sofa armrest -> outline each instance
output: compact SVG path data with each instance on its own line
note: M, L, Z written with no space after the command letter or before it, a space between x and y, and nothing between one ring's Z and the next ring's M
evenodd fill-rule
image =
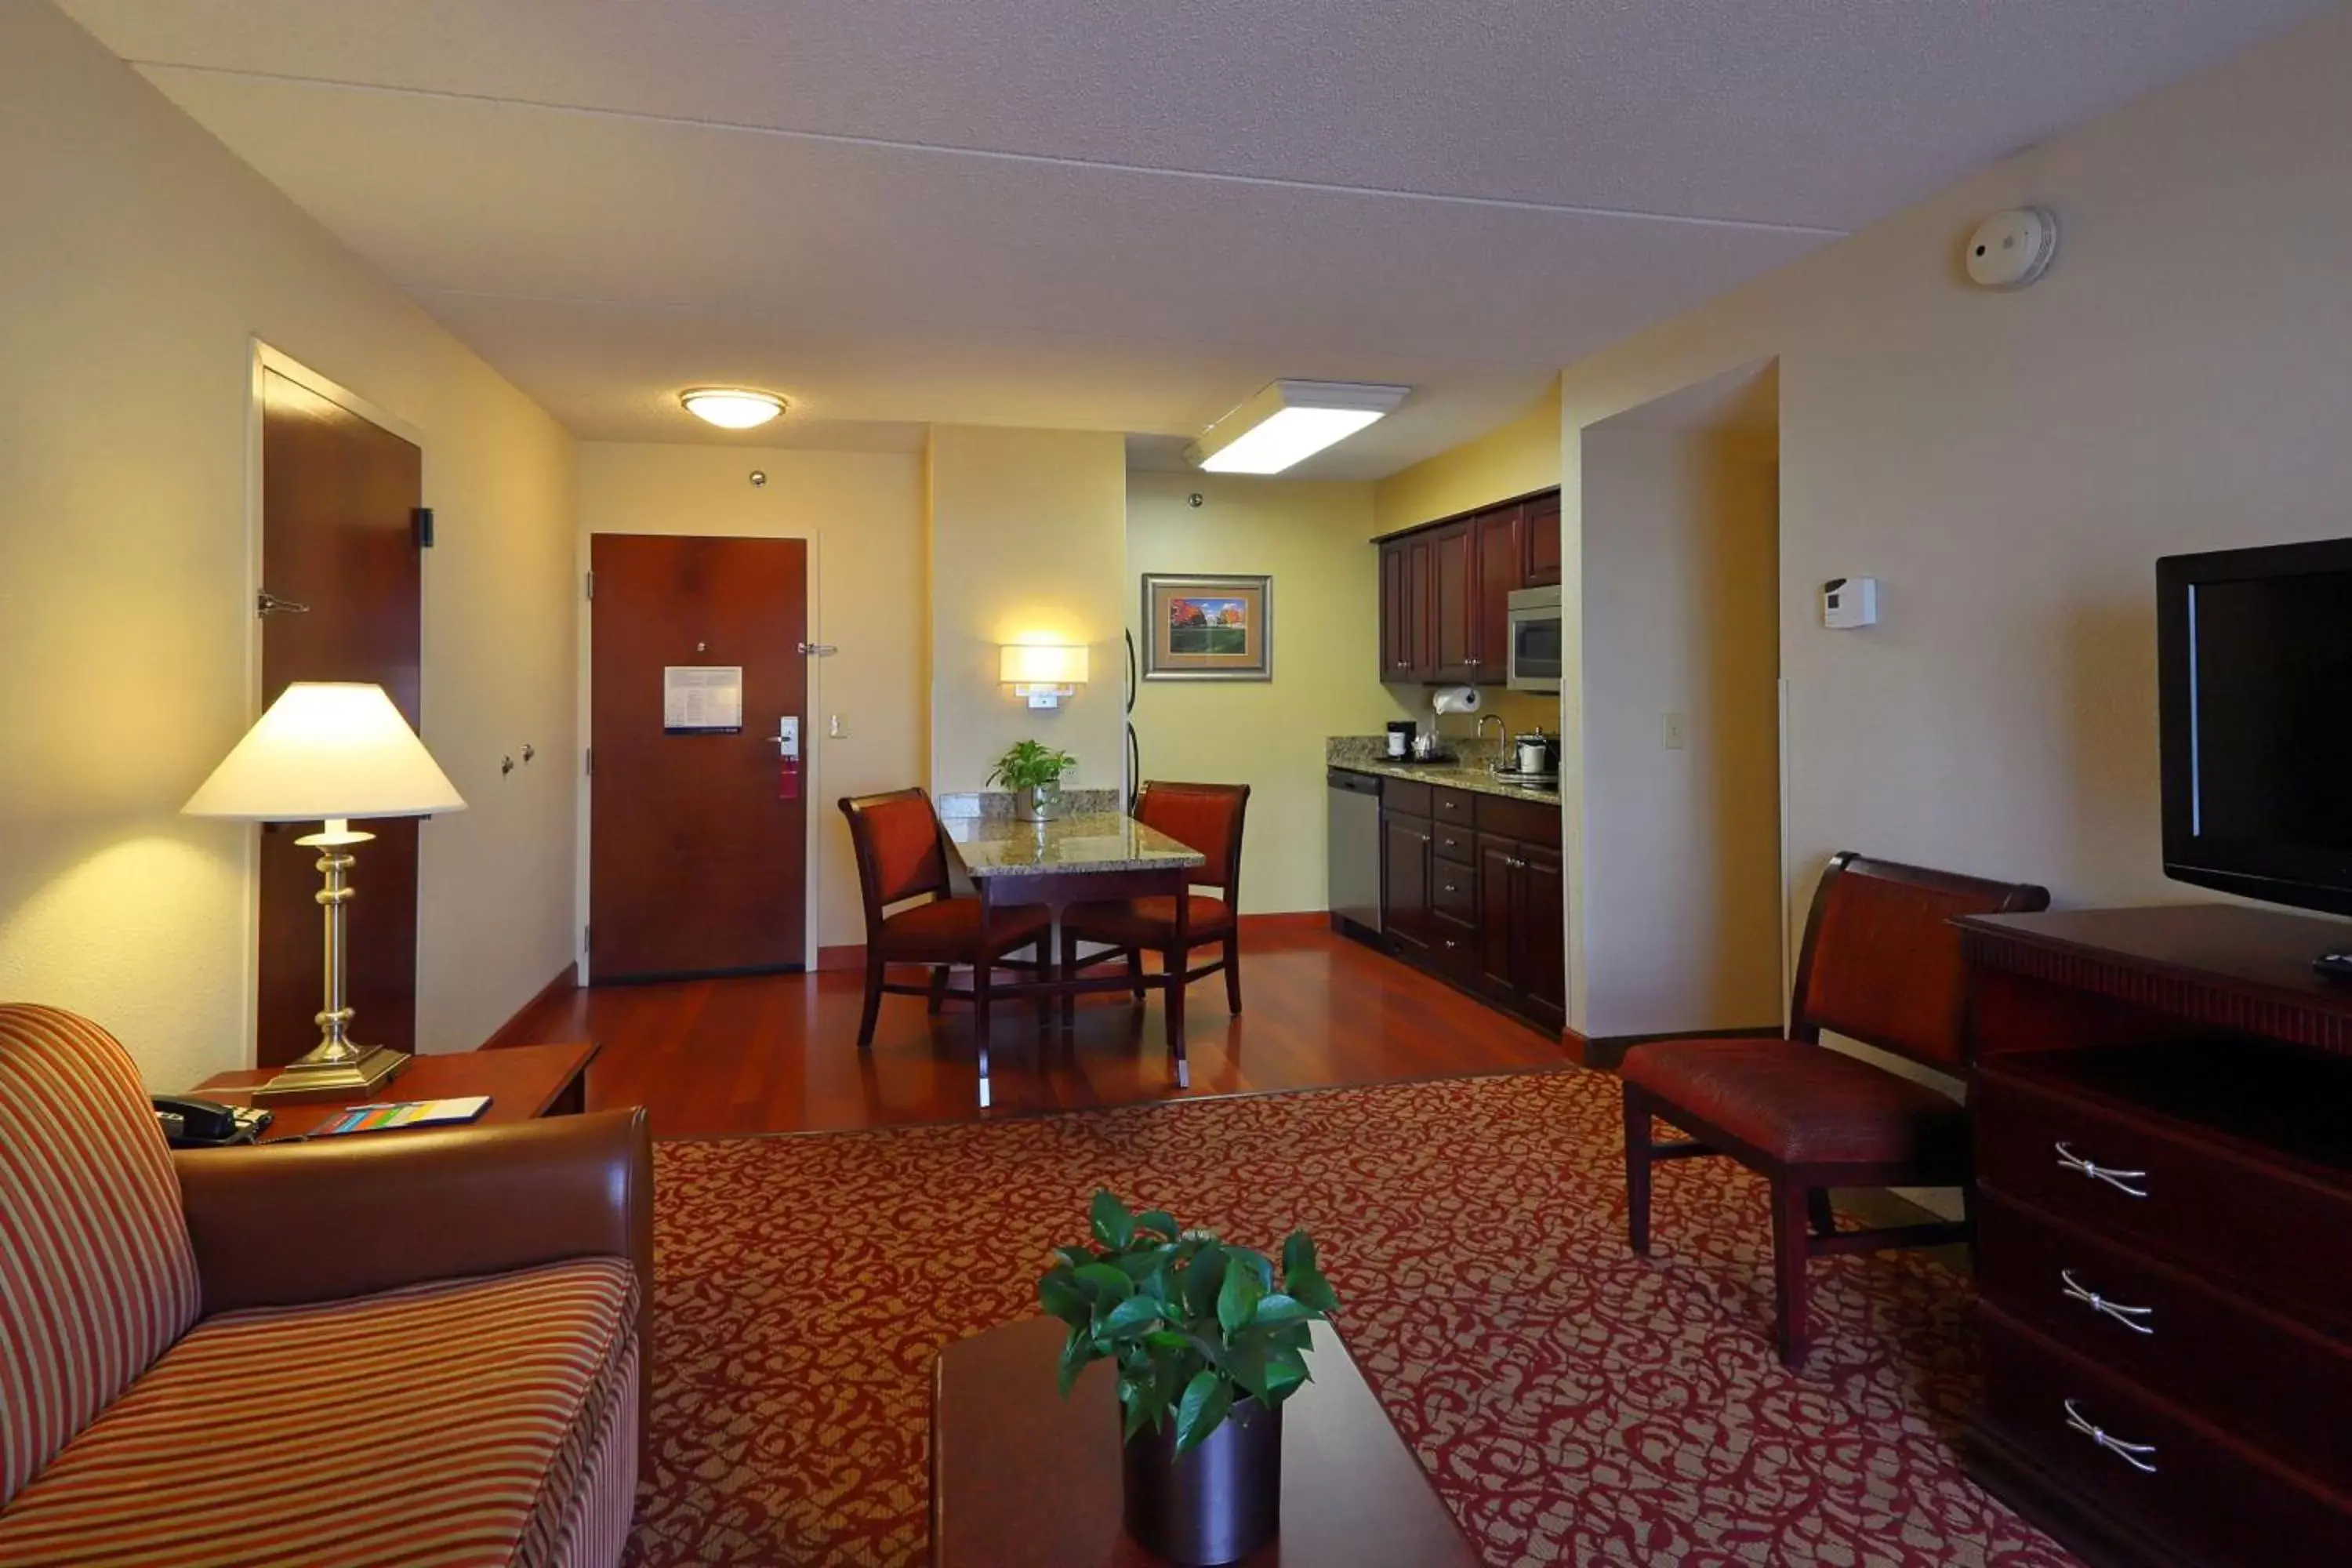
M353 1136L289 1145L178 1152L173 1155L207 1315L237 1308L336 1300L438 1279L498 1273L584 1256L623 1256L635 1265L644 1310L653 1299L651 1141L642 1109L545 1118L520 1124Z

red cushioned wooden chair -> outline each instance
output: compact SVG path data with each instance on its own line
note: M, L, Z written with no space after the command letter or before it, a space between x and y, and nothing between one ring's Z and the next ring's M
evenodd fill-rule
M1837 1233L1828 1197L1832 1187L1958 1186L1965 1190L1972 1173L1965 1109L1936 1089L1818 1044L1824 1028L1958 1078L1968 1070L1967 990L1956 916L2047 909L2047 890L1870 859L1847 851L1832 858L1816 892L1801 950L1788 1038L1664 1039L1633 1047L1622 1063L1630 1237L1636 1253L1649 1252L1652 1162L1719 1153L1763 1173L1772 1183L1778 1351L1785 1365L1801 1365L1809 1342L1806 1262L1814 1256L1962 1241L1970 1233L1966 1221ZM1654 1116L1693 1135L1686 1141L1653 1142Z
M1063 913L1063 973L1072 976L1113 956L1105 952L1080 964L1077 952L1081 942L1104 944L1125 955L1138 1004L1144 998L1142 952L1160 952L1168 973L1182 972L1187 984L1223 970L1231 1013L1242 1011L1237 920L1238 879L1249 785L1145 782L1135 803L1134 818L1202 854L1206 862L1193 874L1193 886L1215 889L1215 895L1187 891L1188 948L1216 944L1222 956L1195 969L1184 969L1192 954L1175 950L1173 897L1095 901L1072 906ZM1064 998L1064 1022L1072 1017L1075 998Z
M865 994L857 1043L860 1051L870 1049L883 993L925 995L933 1015L950 998L972 1002L984 1097L988 1073L987 1048L993 969L1040 971L1050 957L1051 912L1036 906L998 910L983 931L978 898L951 896L947 844L929 798L920 787L838 800L847 822L860 877L866 933ZM886 971L888 964L925 965L932 972L924 986L889 982ZM954 965L970 965L974 977L971 989L950 989L949 971ZM1034 949L1034 961L1014 961L1005 955L1025 947ZM925 900L889 913L890 906Z

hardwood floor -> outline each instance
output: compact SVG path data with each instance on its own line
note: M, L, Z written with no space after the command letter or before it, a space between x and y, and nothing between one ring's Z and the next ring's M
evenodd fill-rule
M499 1035L507 1042L594 1039L603 1046L587 1086L589 1108L646 1104L657 1137L783 1132L977 1119L975 1058L968 1007L929 1017L920 997L886 996L871 1057L855 1049L861 976L834 973L604 987L545 996ZM1185 1010L1192 1097L1560 1067L1569 1061L1559 1041L1495 1013L1425 975L1305 921L1244 922L1244 1016L1229 1016L1219 981L1194 985ZM1123 995L1081 997L1073 1032L1039 1031L1031 1005L999 1004L992 1037L992 1118L1176 1098L1157 996L1136 1007Z

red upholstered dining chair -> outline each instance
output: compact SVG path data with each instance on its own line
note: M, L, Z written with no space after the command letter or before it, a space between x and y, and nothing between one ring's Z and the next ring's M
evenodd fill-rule
M1125 954L1137 1002L1145 995L1141 955L1146 950L1160 952L1169 973L1182 973L1186 984L1223 970L1230 1012L1242 1012L1237 919L1238 880L1249 785L1146 781L1137 798L1133 816L1139 821L1200 852L1206 861L1192 876L1193 886L1215 889L1214 894L1187 891L1188 948L1217 944L1222 955L1196 969L1187 969L1192 954L1175 950L1173 897L1091 901L1072 906L1063 912L1062 970L1070 976L1108 959L1112 953L1100 952L1082 965L1077 957L1081 942L1102 944ZM1064 1019L1070 1020L1075 998L1065 996Z
M1665 1039L1632 1047L1622 1064L1630 1244L1638 1254L1650 1251L1651 1163L1711 1153L1736 1159L1771 1181L1779 1357L1791 1368L1802 1364L1809 1344L1806 1262L1814 1256L1966 1240L1969 1222L1932 1223L1837 1233L1828 1195L1832 1187L1961 1186L1972 1179L1966 1110L1940 1091L1818 1043L1825 1028L1958 1078L1968 1069L1968 994L1956 916L2046 910L2048 890L1866 858L1848 851L1832 857L1815 895L1801 950L1787 1038ZM1653 1142L1654 1117L1691 1134L1685 1141Z
M1040 970L1049 958L1051 916L1043 907L1000 909L983 931L978 898L951 896L947 846L930 799L920 787L840 799L857 862L866 931L864 1000L857 1043L860 1051L870 1049L883 993L926 995L935 1015L949 997L973 1002L984 1096L987 1073L986 1046L993 969ZM925 965L932 970L926 986L892 983L886 978L888 964ZM952 990L946 984L950 965L971 965L974 978L970 990ZM1005 955L1027 946L1034 951L1034 961L1014 961ZM889 913L891 906L924 900Z

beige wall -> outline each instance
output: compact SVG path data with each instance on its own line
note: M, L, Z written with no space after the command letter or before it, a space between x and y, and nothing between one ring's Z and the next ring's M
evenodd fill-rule
M423 828L418 1038L430 1050L475 1047L571 959L573 719L571 442L559 427L100 46L47 4L0 6L0 994L85 1011L124 1037L154 1087L181 1087L251 1057L252 827L182 819L176 809L257 713L248 458L252 339L258 337L415 427L423 438L425 500L437 511L439 544L424 561L424 737L471 806ZM529 742L544 760L501 779L497 761Z
M1324 743L1329 734L1373 734L1407 711L1377 680L1377 551L1370 545L1370 486L1139 472L1128 483L1128 563L1131 580L1146 573L1265 574L1273 577L1274 679L1265 682L1147 681L1140 686L1135 718L1145 777L1248 784L1252 788L1242 884L1244 912L1313 910L1327 908ZM1139 588L1128 617L1141 645ZM1186 499L1195 492L1204 499L1197 510Z
M1779 848L1777 470L1769 435L1646 427L1616 420L1584 431L1582 504L1585 658L1581 709L1584 807L1595 826L1585 880L1596 918L1585 936L1584 1030L1600 1037L1777 1026L1781 1016ZM1685 745L1669 750L1664 731L1668 713L1683 716Z
M929 647L932 681L930 782L935 793L980 789L997 756L1020 739L1034 738L1076 754L1073 787L1117 789L1121 780L1124 742L1122 629L1127 621L1125 441L1119 434L941 426L931 428L926 458L931 594ZM1033 710L999 683L999 647L1012 641L1067 641L1090 647L1090 679L1058 709Z
M1568 564L1577 572L1581 433L1593 423L1737 365L1779 358L1782 501L1782 668L1788 682L1790 911L1799 917L1825 856L1841 847L2050 885L2066 905L2200 898L2160 873L2152 583L2159 554L2352 533L2345 450L2352 418L2352 183L2343 176L2352 135L2352 12L2340 9L2246 55L2039 147L1741 290L1570 367L1563 382ZM2056 208L2065 241L2047 277L2020 293L1979 291L1959 275L1961 240L1986 214L2027 201ZM1869 573L1880 580L1882 626L1867 632L1822 630L1814 595L1824 578ZM1571 855L1609 831L1571 778Z
M798 538L810 540L810 639L836 646L836 655L810 661L809 710L803 723L812 836L813 942L840 946L864 941L862 909L845 826L832 804L842 795L908 786L926 778L927 698L920 458L905 454L589 442L579 446L581 566L584 570L590 533L623 533ZM584 921L587 888L583 841L580 879ZM763 487L749 483L754 468L768 476ZM835 718L845 734L830 734Z
M1559 484L1561 471L1559 384L1555 383L1543 396L1507 425L1382 479L1373 486L1373 532L1383 534Z

